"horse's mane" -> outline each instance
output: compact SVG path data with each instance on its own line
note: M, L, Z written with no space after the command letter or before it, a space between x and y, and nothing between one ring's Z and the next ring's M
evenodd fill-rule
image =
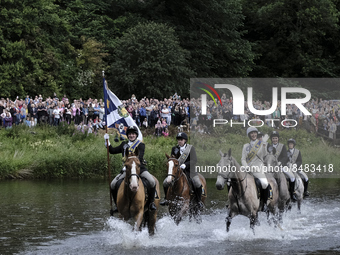
M239 169L240 167L240 165L236 159L232 156L231 156L233 164Z

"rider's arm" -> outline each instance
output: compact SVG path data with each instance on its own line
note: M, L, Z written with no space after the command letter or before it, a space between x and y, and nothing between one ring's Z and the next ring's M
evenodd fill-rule
M299 168L302 164L302 158L300 150L296 161L295 164L297 164L297 168Z
M248 154L246 150L246 149L249 144L245 144L243 147L242 154L241 162L242 166L246 166L248 165L246 161L246 158Z
M141 165L143 162L145 150L145 145L144 143L140 143L138 146L138 155Z
M112 147L110 144L109 148L109 152L112 154L116 154L121 153L123 152L123 148L124 142L123 142L118 146L116 147Z
M186 165L186 169L190 169L190 165L191 165L195 166L197 162L197 155L194 147L192 147L190 151L190 160L184 163Z
M282 166L286 166L289 160L288 156L287 155L287 151L285 146L284 144L280 155L278 161L282 163L281 164Z

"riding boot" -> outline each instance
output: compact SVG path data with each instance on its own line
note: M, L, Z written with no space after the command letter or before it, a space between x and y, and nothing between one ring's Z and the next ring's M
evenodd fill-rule
M116 189L115 187L115 189L111 189L112 198L113 198L115 204L117 204L117 193L118 193ZM118 213L118 209L116 206L115 208L111 208L110 213L110 214L112 217L114 213Z
M167 199L166 200L167 190L168 192L168 187L165 187L163 186L165 196L164 194L164 200L161 202L160 203L161 206L167 206L169 203Z
M195 188L195 193L197 201L197 203L199 207L199 209L203 209L204 205L201 199L202 195L202 186L203 188L202 184L199 188Z
M293 181L289 181L289 191L292 202L293 200L294 202L298 200L297 199L296 195L294 191L295 191L295 181L291 182Z
M156 187L149 187L148 192L149 208L152 211L157 210L157 208L154 202L155 198Z
M268 198L272 199L272 189L270 185L269 183L266 189L262 189L262 198L263 204L262 211L266 212L268 210L267 203Z
M304 181L304 197L310 196L309 195L309 193L307 189L308 189L308 185L309 181L307 180L308 181Z

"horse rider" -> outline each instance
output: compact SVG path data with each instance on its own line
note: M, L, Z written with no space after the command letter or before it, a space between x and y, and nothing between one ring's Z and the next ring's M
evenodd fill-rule
M261 131L258 131L257 138L257 139L262 141L262 139L264 135Z
M187 176L188 180L191 178L194 187L194 191L196 196L199 207L203 209L203 202L201 201L202 191L202 184L196 171L194 171L197 160L196 152L194 146L187 144L188 137L186 133L182 132L179 132L176 137L177 141L177 146L172 147L171 155L178 157L179 156L178 160L181 168ZM163 183L163 187L165 195L164 201L159 204L163 206L168 205L168 201L166 199L166 195L168 190L169 184L165 178Z
M301 152L297 149L295 148L296 144L296 141L292 138L287 141L288 147L287 155L289 160L287 164L287 166L291 168L295 163L295 169L297 169L297 172L303 181L304 183L304 197L309 196L308 187L309 180L306 174L300 169L299 169L302 164L302 159Z
M270 137L272 144L272 145L276 150L275 157L276 155L279 167L280 165L282 166L282 170L286 177L289 181L289 190L290 196L292 200L296 201L296 196L294 192L295 182L295 177L293 173L291 171L289 167L287 167L288 159L286 146L278 141L280 137L278 131L272 131Z
M258 130L254 127L249 127L247 130L247 135L251 141L243 146L241 162L243 167L245 168L247 172L251 172L254 177L258 178L261 183L261 198L263 202L263 206L262 211L267 211L267 200L272 197L272 189L267 179L262 167L263 165L263 157L265 156L267 143L266 142L268 139L268 135L265 135L262 139L262 141L257 139Z
M156 187L156 183L153 176L149 173L146 167L146 161L144 160L145 144L141 142L141 141L137 139L138 135L138 130L136 126L129 126L126 131L126 134L128 138L128 141L123 141L119 146L115 147L111 147L109 140L109 134L104 135L105 142L105 146L107 146L106 141L108 139L109 151L112 154L117 154L122 153L123 159L123 164L126 160L126 156L125 154L126 148L129 148L129 152L133 153L137 147L138 149L138 157L141 163L140 168L140 176L146 179L148 184L147 186L147 190L149 205L149 210L156 210L157 208L154 202L155 196ZM126 174L126 169L124 165L121 172L113 180L110 185L112 193L116 203L116 198L119 187L115 187L118 181L125 178ZM116 208L114 211L115 212L119 211Z

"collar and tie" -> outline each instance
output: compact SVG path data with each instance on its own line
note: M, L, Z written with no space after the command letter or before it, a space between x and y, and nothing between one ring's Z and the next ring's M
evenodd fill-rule
M187 144L185 144L185 145L181 147L182 146L179 146L180 150L180 152L181 156L186 148Z

